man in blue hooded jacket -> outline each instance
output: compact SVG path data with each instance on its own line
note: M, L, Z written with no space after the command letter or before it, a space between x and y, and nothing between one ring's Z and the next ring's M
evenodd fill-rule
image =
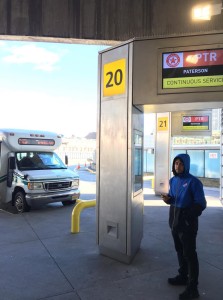
M199 179L198 179L189 173L190 167L190 156L187 154L179 154L173 159L172 171L174 175L170 180L169 185L169 193L166 195L161 195L164 202L170 205L169 216L169 222L179 263L179 274L175 277L168 279L169 284L176 285L187 285L186 290L178 296L180 300L195 299L199 297L198 286L199 266L196 248L196 239L198 228L198 217L206 207L206 201L202 184Z

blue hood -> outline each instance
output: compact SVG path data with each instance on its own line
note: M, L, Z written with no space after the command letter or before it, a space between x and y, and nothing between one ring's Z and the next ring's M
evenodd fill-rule
M180 175L176 173L175 168L175 163L176 159L180 159L183 162L184 166L184 173L183 171L182 175L186 175L189 174L190 168L190 156L187 154L179 154L174 158L172 166L172 171L175 176L179 176Z

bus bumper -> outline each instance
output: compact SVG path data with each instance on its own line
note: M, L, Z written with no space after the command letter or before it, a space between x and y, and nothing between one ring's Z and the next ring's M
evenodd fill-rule
M30 193L26 194L26 198L27 204L31 206L37 204L44 204L57 202L68 201L74 201L80 198L80 193L79 189L75 189L75 190L59 192L49 193Z

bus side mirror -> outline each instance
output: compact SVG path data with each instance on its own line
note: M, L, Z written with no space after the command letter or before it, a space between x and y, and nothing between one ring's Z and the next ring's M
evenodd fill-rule
M9 157L8 159L8 163L7 178L7 187L11 187L12 186L13 176L13 170L14 170L16 166L15 165L15 157Z
M65 163L68 167L68 155L65 155Z
M16 168L15 157L9 157L9 169L15 170L14 169Z

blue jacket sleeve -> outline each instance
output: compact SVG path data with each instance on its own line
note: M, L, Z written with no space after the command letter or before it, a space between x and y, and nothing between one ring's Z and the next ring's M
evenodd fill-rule
M195 177L192 183L192 187L193 199L194 200L192 205L190 209L190 214L193 216L199 216L201 215L203 210L205 209L207 204L204 193L203 185L201 182L201 181L196 178Z

